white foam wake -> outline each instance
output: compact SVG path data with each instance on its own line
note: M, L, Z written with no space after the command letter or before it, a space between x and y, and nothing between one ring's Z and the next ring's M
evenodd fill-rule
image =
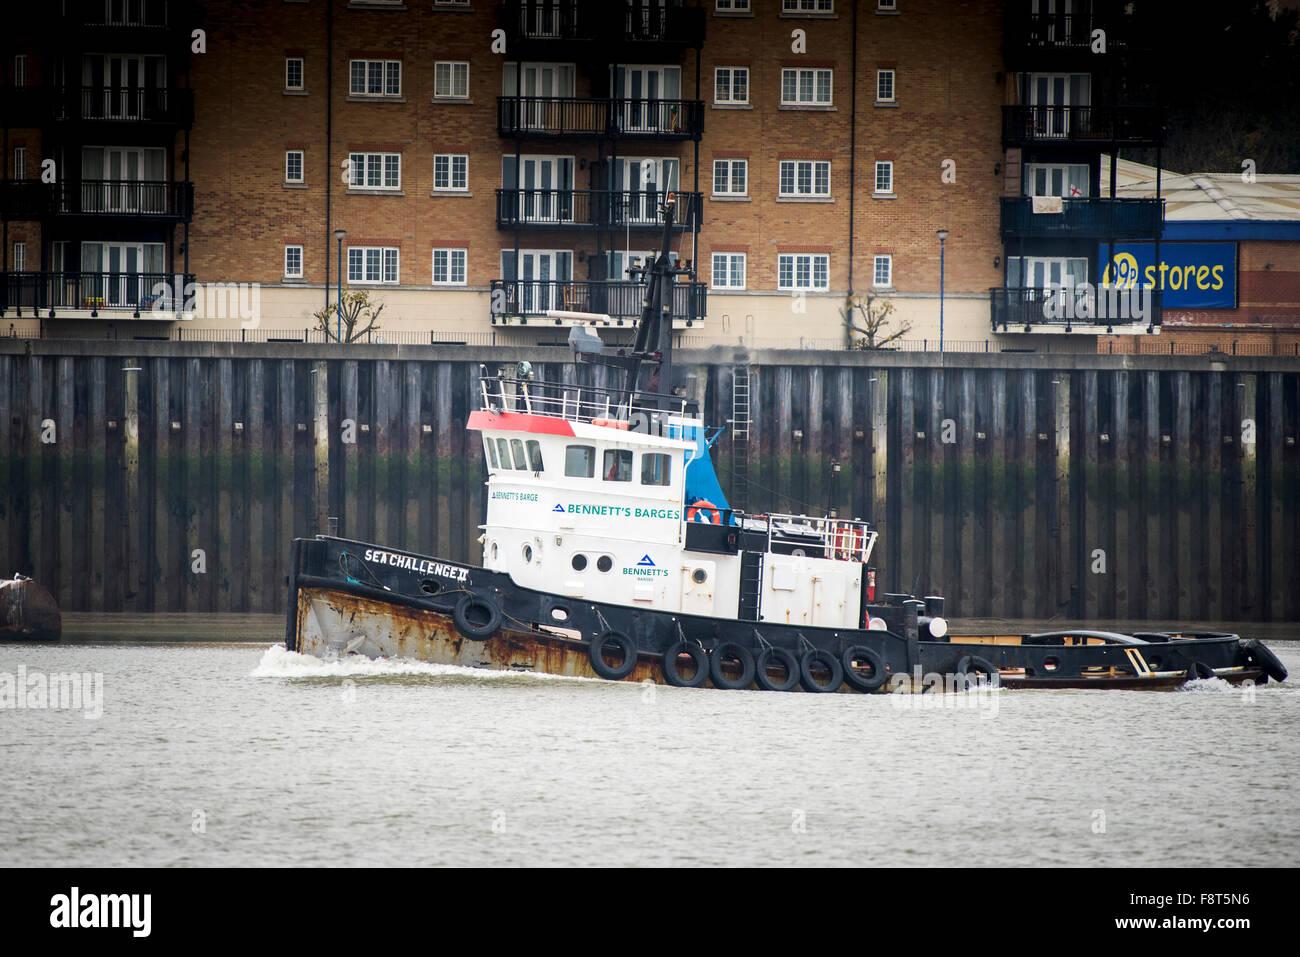
M287 650L282 644L274 644L267 649L249 676L260 678L382 677L405 676L458 676L486 680L521 679L599 680L518 671L475 668L426 662L408 658L374 659L359 655L350 655L331 661Z

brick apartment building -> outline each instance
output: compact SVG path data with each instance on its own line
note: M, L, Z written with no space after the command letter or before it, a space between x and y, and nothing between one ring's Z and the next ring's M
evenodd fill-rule
M688 344L844 345L841 311L849 295L889 300L912 340L940 338L941 239L943 334L948 342L989 339L992 348L1096 347L1098 334L1159 332L1159 306L1145 321L1107 325L1044 319L1043 289L1097 275L1100 243L1160 239L1161 198L1102 196L1100 155L1160 143L1161 115L1146 103L1137 69L1144 30L1124 4L1097 0L700 0L57 0L15 11L4 36L1 332L75 336L302 335L342 281L386 304L381 333L387 341L456 340L525 343L562 341L568 320L548 311L607 313L613 338L639 314L640 296L624 270L657 240L663 194L678 193L677 256L698 269L679 289L673 320ZM256 320L230 315L239 294L227 291L225 315L214 315L215 283L257 283ZM195 315L182 315L173 276L201 287Z

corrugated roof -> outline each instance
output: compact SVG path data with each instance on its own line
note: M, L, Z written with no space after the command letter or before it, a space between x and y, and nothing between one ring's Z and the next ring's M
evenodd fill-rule
M1160 195L1166 199L1166 222L1221 221L1300 221L1300 174L1255 174L1252 182L1243 182L1242 172L1181 174L1166 170L1161 173ZM1156 168L1120 158L1116 167L1116 196L1133 198L1154 197L1156 192ZM1110 195L1110 165L1108 156L1102 156L1100 163L1101 184L1100 195Z

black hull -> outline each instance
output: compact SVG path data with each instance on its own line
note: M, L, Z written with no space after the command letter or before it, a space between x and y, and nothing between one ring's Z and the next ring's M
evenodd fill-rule
M840 662L849 647L870 649L855 660L875 660L855 686L860 690L928 690L952 685L951 678L997 669L1000 686L1011 688L1175 688L1192 676L1218 676L1234 682L1268 680L1265 664L1234 634L1127 644L1085 643L1086 639L1048 637L1030 644L1017 636L954 636L947 640L920 640L914 608L871 605L871 617L885 619L888 631L839 629L700 616L607 604L519 587L504 573L332 537L294 540L286 634L287 649L330 655L354 650L375 655L411 655L445 663L521 668L564 674L596 674L584 662L593 639L607 631L621 632L634 643L636 660L623 680L664 680L664 652L683 640L710 653L729 642L756 655L768 646L790 652L797 660L815 650ZM467 595L488 599L501 614L491 637L475 639L454 623L456 607ZM811 690L848 690L850 680L826 689L803 682Z

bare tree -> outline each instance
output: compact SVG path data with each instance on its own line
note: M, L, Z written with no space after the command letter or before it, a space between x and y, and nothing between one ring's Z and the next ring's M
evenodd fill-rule
M849 348L861 350L878 350L903 337L911 330L911 324L901 320L892 332L889 328L894 307L891 302L869 295L865 298L850 296L841 312L844 321L846 338Z
M341 306L337 303L329 305L312 314L318 321L317 328L324 333L327 341L355 342L372 333L380 330L378 319L384 308L383 304L373 305L370 300L368 290L355 291L344 287Z

